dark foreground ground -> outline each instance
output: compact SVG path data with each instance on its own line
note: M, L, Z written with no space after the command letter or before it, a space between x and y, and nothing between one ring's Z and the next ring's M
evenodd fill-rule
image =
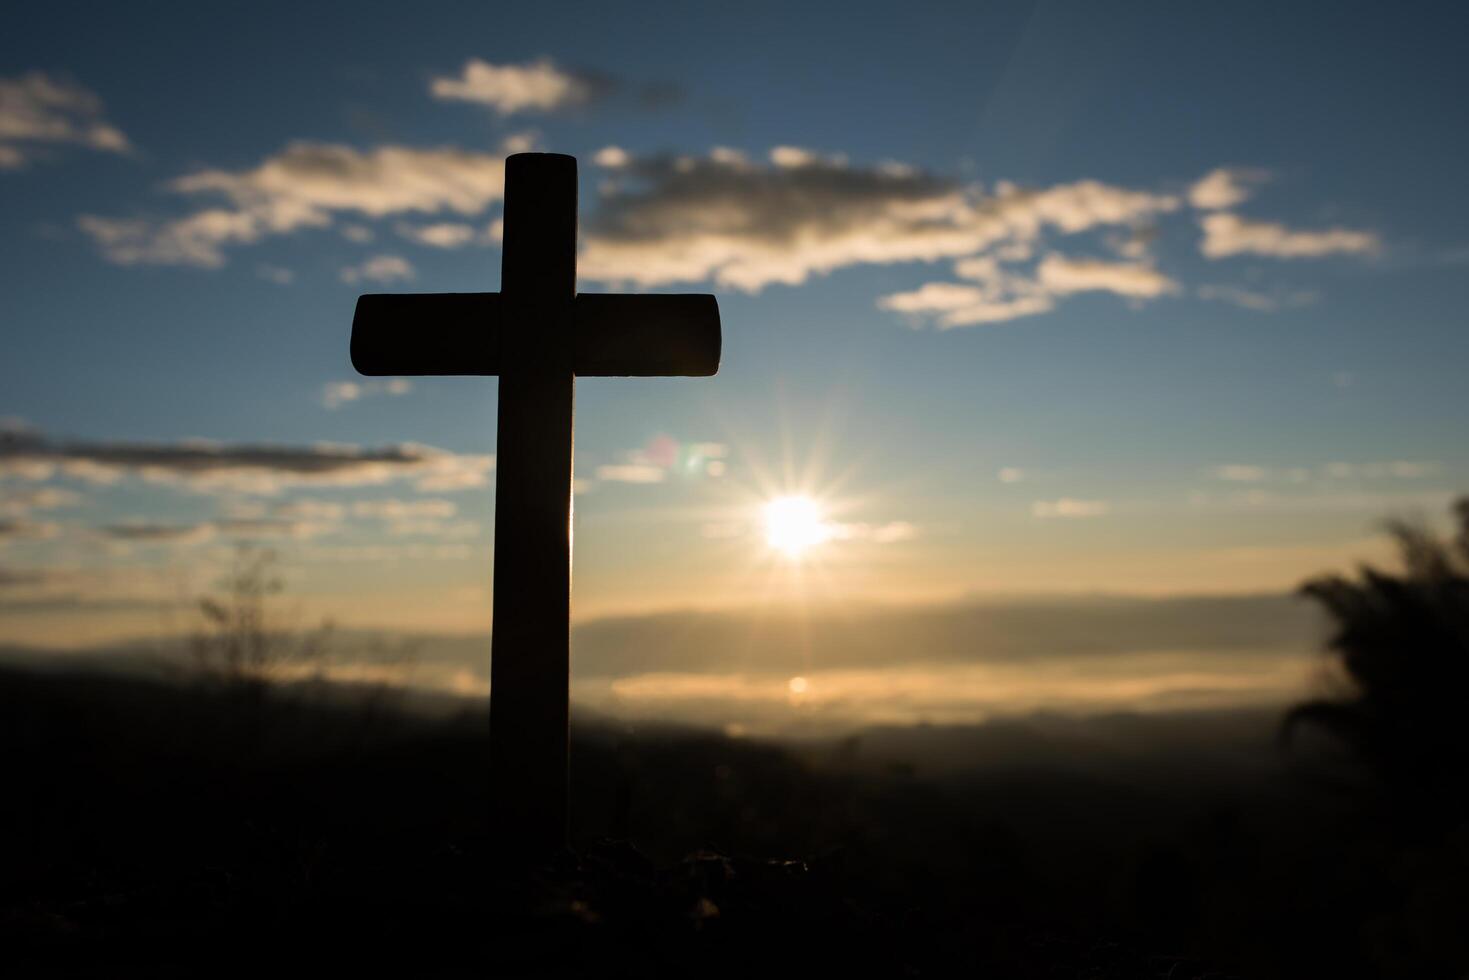
M1324 765L1286 764L1273 742L1274 716L1266 713L1068 721L1044 718L965 729L877 730L839 741L782 747L694 732L586 723L573 745L574 849L531 874L500 871L487 835L486 726L478 709L421 717L387 695L300 690L274 693L16 670L0 670L0 742L5 756L0 835L0 975L213 976L308 969L417 976L782 976L1187 977L1462 976L1469 961L1469 834L1412 839L1362 784L1323 786Z

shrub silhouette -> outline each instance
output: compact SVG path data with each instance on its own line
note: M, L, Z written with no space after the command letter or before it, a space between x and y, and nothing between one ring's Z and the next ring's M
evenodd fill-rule
M189 648L196 669L202 677L234 687L255 688L289 677L320 676L328 656L333 629L328 621L309 631L295 630L271 617L270 599L282 592L282 582L274 571L278 556L270 549L242 547L237 550L232 567L222 581L217 594L201 597L196 603L202 622L189 638Z
M1403 572L1395 574L1364 564L1353 577L1333 573L1304 583L1300 592L1323 606L1335 626L1328 645L1344 689L1339 695L1297 704L1286 716L1282 733L1288 738L1298 725L1315 726L1338 739L1374 774L1402 814L1425 829L1456 824L1469 814L1469 726L1465 719L1465 702L1469 695L1469 497L1456 503L1457 534L1445 540L1418 524L1398 520L1388 524L1402 557Z

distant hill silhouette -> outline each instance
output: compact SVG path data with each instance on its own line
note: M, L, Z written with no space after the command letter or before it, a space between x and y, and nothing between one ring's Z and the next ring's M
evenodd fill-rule
M424 717L368 693L317 685L272 687L262 699L222 684L180 685L100 675L0 669L0 726L11 804L0 811L0 946L15 975L214 975L291 967L431 975L848 976L1430 976L1462 963L1439 930L1403 948L1375 948L1382 931L1422 926L1379 862L1361 859L1382 849L1370 817L1292 777L1270 745L1274 719L1262 712L1075 720L1045 716L991 726L878 729L853 737L786 747L674 727L582 722L573 737L573 853L528 877L504 877L488 857L485 706L469 699Z
M266 969L448 976L767 976L1228 977L1454 977L1469 968L1462 713L1469 507L1460 505L1461 532L1450 541L1398 524L1405 570L1319 578L1304 590L1332 615L1339 691L1290 711L1285 730L1323 729L1340 741L1303 741L1280 753L1278 710L1018 717L983 725L876 727L845 736L778 744L681 727L576 717L572 745L572 850L528 873L506 871L488 837L487 731L484 700L308 680L263 682L254 590L221 613L200 673L126 677L63 667L0 668L0 749L5 753L7 806L0 807L0 948L8 975L255 975ZM1377 793L1328 792L1312 775L1340 771L1332 745L1345 744Z

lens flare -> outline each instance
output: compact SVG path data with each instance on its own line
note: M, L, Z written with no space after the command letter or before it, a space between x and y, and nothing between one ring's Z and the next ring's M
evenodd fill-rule
M772 500L765 504L763 513L766 539L770 547L793 559L798 559L815 546L829 539L832 532L817 503L807 496L786 496Z

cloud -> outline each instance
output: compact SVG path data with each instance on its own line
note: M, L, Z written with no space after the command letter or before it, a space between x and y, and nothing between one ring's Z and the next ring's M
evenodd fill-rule
M340 273L341 281L352 284L365 280L382 283L414 279L417 271L409 261L399 256L383 254L372 257L357 265L343 268Z
M1315 231L1292 230L1281 224L1244 218L1229 212L1218 212L1203 216L1199 221L1205 234L1200 249L1207 258L1215 259L1242 254L1254 254L1282 258L1312 258L1335 254L1369 254L1378 251L1381 246L1378 236L1371 232L1338 228Z
M1209 472L1213 478L1228 482L1258 483L1267 482L1302 484L1317 479L1332 481L1355 480L1419 480L1439 474L1444 466L1435 461L1391 460L1354 463L1350 462L1329 462L1316 467L1302 465L1274 468L1251 464L1224 464L1213 467Z
M270 512L273 516L285 519L324 522L340 522L346 513L346 506L338 502L320 500L309 498L302 498L276 505ZM242 519L263 516L257 513L239 513L232 516Z
M596 152L592 160L596 165L604 168L615 169L627 166L632 158L626 151L616 145L609 145Z
M696 479L706 477L719 478L726 474L729 446L718 442L682 442L665 434L653 437L642 447L622 453L622 462L597 466L594 471L596 481L638 484L657 484L671 478ZM591 492L592 483L578 488L578 492Z
M434 545L412 544L408 545L363 545L305 546L297 552L299 558L310 561L361 564L383 564L406 560L462 561L474 557L475 551L467 544L446 544Z
M1106 291L1134 298L1152 298L1176 292L1180 289L1176 282L1147 264L1107 262L1091 259L1070 259L1054 253L1046 256L1037 267L1037 281L1048 293L1062 295L1084 291Z
M16 518L0 518L0 544L10 541L25 539L30 540L52 538L60 531L57 524L49 522L39 522Z
M914 290L893 294L882 298L877 302L880 308L902 313L935 313L963 309L985 301L987 292L979 287L957 283L941 282L928 282Z
M334 522L297 520L281 518L259 518L255 519L235 518L212 522L212 528L221 535L240 538L287 538L303 540L334 532L338 528Z
M1192 185L1188 192L1189 203L1198 210L1220 210L1230 208L1248 199L1252 193L1251 185L1268 179L1268 173L1258 169L1232 168L1220 167L1211 171Z
M942 329L986 323L1001 322L1026 316L1041 314L1052 310L1055 304L1048 296L1037 294L1006 298L995 298L988 290L956 283L931 282L924 284L917 290L892 294L878 299L879 308L916 316L937 315L936 325Z
M335 521L289 519L281 517L231 517L191 524L176 524L141 521L130 521L98 527L94 530L103 537L124 546L130 545L184 547L205 543L218 537L255 539L262 538L284 538L304 540L331 533L338 529Z
M997 473L997 479L1003 483L1018 483L1025 479L1026 475L1022 469L1015 467L1003 467Z
M102 101L92 92L76 84L56 80L41 72L31 72L12 78L0 78L0 170L18 169L34 158L34 147L44 144L74 144L105 152L125 153L130 150L129 141L121 131L102 117Z
M1003 268L996 256L984 255L961 260L954 266L957 274L979 284L927 282L915 290L887 295L876 301L879 308L916 317L932 316L940 329L999 322L1052 311L1057 298L1084 291L1106 291L1136 299L1147 299L1179 291L1176 282L1147 264L1067 258L1051 252L1036 267L1033 277Z
M167 187L176 194L221 196L227 206L212 206L178 219L79 217L78 226L94 240L109 261L125 265L149 263L219 267L225 263L224 246L256 243L266 236L329 226L342 213L378 218L405 213L476 215L503 196L504 160L501 153L480 153L449 147L424 149L387 145L364 151L338 144L299 142L245 171L205 170L172 180ZM358 225L348 225L342 230L354 241L371 240Z
M1068 234L1110 224L1129 224L1179 205L1175 197L1115 187L1089 180L1037 190L1001 183L991 193L903 165L851 166L843 158L779 146L770 165L758 164L727 148L704 157L667 155L635 158L622 151L606 154L616 166L613 190L589 222L579 268L587 279L649 286L706 280L752 292L774 283L793 285L846 266L960 258L1001 243L1034 240L1047 227Z
M1104 501L1084 500L1069 498L1061 498L1054 501L1034 501L1031 508L1032 515L1039 518L1084 518L1100 516L1110 512L1110 505Z
M393 521L388 525L387 530L390 535L397 537L424 536L451 539L465 539L479 536L481 529L479 523L472 521L447 522L442 520L429 518Z
M593 105L620 94L630 95L635 105L644 109L658 109L679 101L682 93L678 86L664 81L631 83L600 72L561 67L549 58L543 57L534 61L517 64L496 64L477 58L468 59L458 75L434 77L430 83L430 94L437 99L469 102L488 107L502 117L527 112L554 113Z
M1397 479L1414 480L1434 475L1442 470L1442 465L1436 462L1399 460L1397 461L1358 463L1332 462L1325 465L1324 470L1326 476L1333 479Z
M384 396L400 396L408 394L412 389L412 382L405 378L350 380L328 382L323 386L322 401L324 407L334 410L344 404L371 397Z
M17 518L24 517L36 510L47 510L74 506L82 502L82 497L73 491L56 487L33 487L23 488L0 486L0 517Z
M826 526L831 538L838 540L849 540L869 542L877 544L891 544L910 540L918 534L918 526L906 521L893 521L881 524L855 523L834 523Z
M333 212L354 212L374 218L405 212L476 214L503 195L504 157L449 147L422 149L389 145L363 152L338 144L297 142L252 170L238 172L207 170L173 180L172 189L184 194L220 193L242 210L256 216L273 231L288 231L299 227L326 225Z
M212 523L192 524L172 524L137 521L102 526L95 529L102 537L126 543L182 545L200 543L213 537L215 529Z
M396 229L399 235L418 244L443 249L451 249L458 248L489 237L487 233L483 235L473 225L447 222L415 227L399 223Z
M1267 292L1256 291L1234 286L1205 284L1198 287L1194 294L1202 300L1226 302L1242 308L1258 312L1274 312L1284 309L1291 309L1311 305L1319 300L1320 294L1314 290L1302 289L1277 289Z
M425 499L409 501L394 499L363 501L355 502L352 509L354 516L387 520L400 521L416 519L440 519L454 517L457 513L457 505L452 501L441 499Z
M153 607L178 602L179 584L175 569L160 569L130 565L125 567L60 567L0 568L0 605L7 609L73 607L83 605L98 607Z
M181 219L160 223L145 219L117 219L85 214L78 218L78 227L93 240L107 260L120 265L148 264L187 265L212 268L222 266L225 262L221 247L230 244L248 244L259 240L264 233L258 220L249 214L221 209L209 209Z
M366 486L410 479L422 491L442 491L484 485L494 465L494 456L461 455L410 443L376 450L344 445L297 446L226 444L197 440L169 443L55 442L35 434L0 433L0 474L43 480L57 471L92 483L109 483L127 477L203 492L234 492L270 495L292 486Z
M488 472L494 469L495 459L494 455L456 456L453 465L433 467L416 481L415 488L421 492L452 492L485 486L488 482Z
M488 106L503 116L525 111L548 112L585 105L599 96L606 87L605 81L591 74L570 72L560 68L548 57L530 63L497 65L474 58L467 61L457 77L444 76L431 79L430 92L436 99L466 101Z
M257 267L257 274L260 278L278 285L288 285L294 281L295 275L293 271L287 268L263 264Z
M599 465L595 470L597 479L601 481L642 484L659 483L665 479L666 470L659 466L643 463Z
M1137 260L1141 260L1149 257L1153 246L1160 234L1157 226L1150 224L1135 227L1123 233L1115 233L1107 236L1106 243L1116 252L1126 258Z
M1233 482L1259 482L1267 479L1270 475L1268 470L1261 466L1242 464L1225 464L1214 468L1213 475L1218 479Z
M1197 511L1300 513L1304 514L1341 513L1356 513L1369 515L1425 513L1441 512L1454 504L1455 494L1451 491L1336 491L1309 493L1287 493L1254 488L1220 495L1196 494L1191 496L1190 504ZM1236 556L1245 557L1261 548L1228 549ZM1351 556L1342 556L1345 561Z

